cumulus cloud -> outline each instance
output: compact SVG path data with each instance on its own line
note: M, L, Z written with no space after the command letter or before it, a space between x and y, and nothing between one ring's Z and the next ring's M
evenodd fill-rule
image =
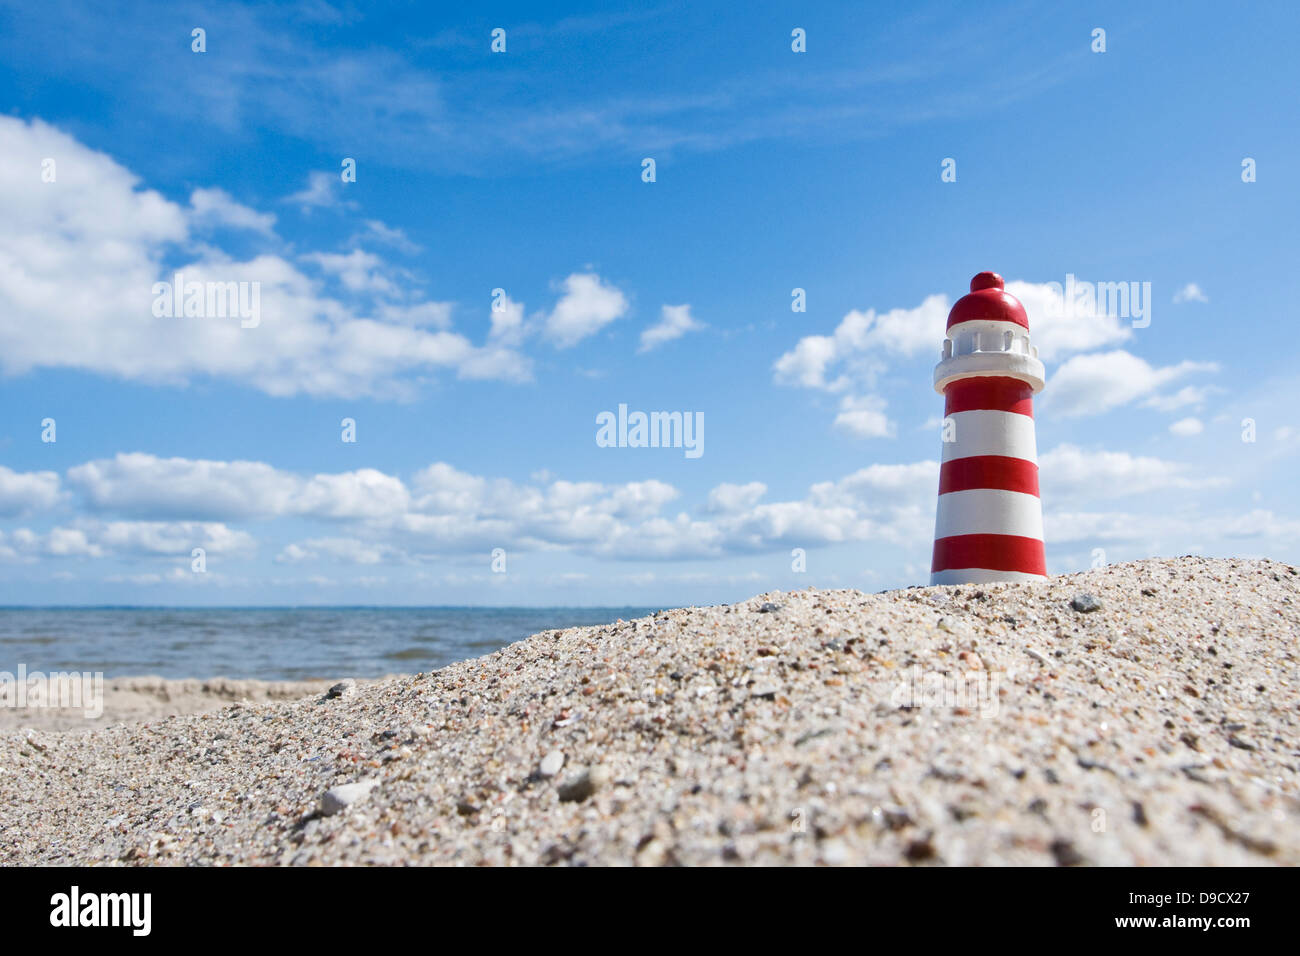
M804 336L773 364L774 380L781 384L817 389L842 395L834 425L844 433L861 438L892 437L897 430L887 413L885 400L875 393L877 379L893 361L924 356L936 362L941 352L950 302L946 295L929 295L916 308L898 308L885 312L853 310L846 314L832 334ZM1021 299L1029 316L1032 339L1044 361L1124 341L1132 335L1128 321L1099 309L1096 302L1079 301L1066 308L1063 291L1049 283L1007 282L1007 291ZM925 376L918 363L917 376Z
M40 532L25 528L0 533L0 556L22 560L41 558L168 557L190 559L194 548L203 548L209 555L247 555L256 550L256 542L249 533L216 522L115 521L104 522L89 518L80 518L71 524Z
M567 348L598 332L610 323L625 315L629 307L628 300L622 292L593 273L573 273L561 282L562 296L544 322L544 333L558 348Z
M304 261L314 263L325 274L335 278L348 290L354 292L372 292L394 294L398 291L396 285L385 273L383 260L378 256L360 249L354 249L347 253L309 253L299 257Z
M638 351L643 352L649 351L665 343L681 337L689 332L701 330L705 327L692 317L690 304L676 305L662 305L660 321L642 332Z
M768 488L759 482L718 484L709 493L699 516L673 509L681 494L675 486L653 479L615 483L571 481L544 474L525 482L475 475L440 461L416 472L407 480L372 469L309 476L278 469L264 462L167 459L139 453L92 461L68 470L67 483L90 514L72 523L57 553L91 556L115 553L179 554L196 545L226 550L252 549L254 541L224 523L238 520L305 519L332 523L343 533L318 535L282 547L276 561L297 564L325 559L362 564L412 561L433 554L486 553L498 545L520 550L559 550L620 560L699 558L760 551L789 543L803 546L871 539L915 544L931 532L938 463L871 466L835 482L816 483L802 499L764 502ZM28 553L56 553L50 541L25 538L4 543Z
M494 302L491 312L489 340L504 346L515 346L521 343L526 333L523 303L514 301L507 295L502 295L498 302Z
M1197 477L1187 465L1154 457L1134 455L1127 452L1098 449L1085 449L1072 444L1063 444L1039 456L1039 470L1043 495L1048 502L1070 499L1086 499L1107 500L1119 496L1175 489L1200 489L1218 487L1227 483L1225 478Z
M462 377L522 381L531 375L527 359L498 343L478 347L463 335L441 328L431 331L403 316L391 322L392 308L419 309L409 295L370 310L324 293L322 284L281 255L266 253L244 261L193 239L193 231L215 220L262 224L218 191L197 191L193 206L180 206L141 186L138 178L115 161L43 122L0 117L0 149L14 169L39 168L42 157L57 157L57 181L33 190L23 175L0 175L0 206L6 211L0 244L0 372L15 376L37 368L75 368L148 383L182 384L197 376L219 377L277 395L405 397L413 393L419 379L441 369ZM171 281L178 270L187 283L258 283L261 319L255 328L243 328L237 319L154 316L155 283ZM366 252L316 258L312 261L338 275L346 294L394 292L392 280Z
M950 304L947 295L930 295L913 309L898 308L885 312L850 310L831 334L806 336L774 363L776 382L841 392L879 372L883 358L928 355L937 360L941 350ZM1131 337L1131 328L1121 322L1119 317L1098 311L1096 303L1078 302L1067 310L1063 293L1049 283L1007 282L1007 291L1022 300L1030 320L1031 338L1045 361L1119 342Z
M937 353L941 345L949 305L945 296L931 295L914 309L896 309L886 312L852 310L842 319L832 335L812 335L800 339L793 349L780 356L772 366L776 383L823 390L842 394L835 426L854 437L884 437L892 435L895 429L885 412L885 401L878 396L863 393L872 389L889 356L911 357L926 351Z
M855 384L855 379L870 378L880 369L880 355L912 356L928 351L937 354L941 346L949 305L946 296L932 294L914 309L896 309L883 313L854 310L847 313L831 336L819 335L807 336L799 340L794 349L781 355L773 365L777 383L842 392Z
M405 477L368 469L326 474L297 474L260 462L229 462L123 455L70 468L65 483L87 512L48 529L0 530L0 559L7 561L126 559L186 559L194 546L239 560L258 551L258 540L231 522L259 521L259 534L316 525L298 540L280 536L274 561L308 569L324 562L368 567L409 565L486 555L499 546L514 552L552 552L613 561L712 559L780 550L852 544L892 546L923 559L933 535L939 462L931 460L897 464L875 464L833 480L813 483L804 493L772 501L763 482L716 484L694 508L673 485L654 479L610 483L566 480L542 472L525 481L474 474L438 461ZM1189 502L1183 510L1160 514L1081 510L1088 503L1144 493L1212 491L1226 480L1203 477L1187 465L1157 458L1066 444L1041 456L1048 544L1135 542L1153 552L1208 542L1283 541L1291 523L1264 512L1216 514Z
M1173 423L1169 427L1169 431L1174 435L1186 437L1200 434L1203 430L1203 424L1197 417L1188 417L1179 420Z
M96 460L68 469L68 485L81 494L92 511L137 516L232 520L300 515L333 519L378 517L400 513L409 505L410 495L401 480L370 468L305 478L260 462L242 461L229 462L179 458L165 459L142 453L120 453L112 459Z
M896 428L885 413L885 399L873 395L863 396L846 395L841 399L840 408L833 424L837 427L856 438L893 437Z
M1105 309L1106 303L1079 297L1067 307L1064 290L1051 283L1032 283L1012 280L1006 284L1006 290L1024 304L1029 321L1031 341L1038 348L1040 357L1047 362L1056 361L1069 354L1087 351L1120 343L1132 337L1131 321Z
M120 453L112 459L100 459L70 468L67 474L69 486L81 494L92 511L158 517L241 519L271 516L285 512L301 481L264 463L247 461L229 462L179 458L166 459L143 453Z
M261 213L234 200L228 193L218 188L201 188L193 191L190 198L191 220L194 224L222 226L256 232L269 236L273 235L276 218L273 214Z
M1173 302L1177 304L1188 302L1197 302L1208 303L1208 298L1197 283L1188 283L1179 290L1173 297Z
M57 473L48 471L19 473L0 464L0 516L9 516L52 508L60 501L60 480Z
M766 494L767 486L760 482L754 481L743 485L728 483L719 484L709 492L707 510L711 512L732 513L752 508Z
M1060 366L1052 377L1050 390L1044 393L1044 403L1049 403L1054 414L1066 417L1100 414L1142 398L1151 397L1166 384L1190 374L1217 371L1217 363L1188 361L1161 368L1153 367L1142 359L1126 351L1116 351L1075 356Z
M315 560L326 557L345 563L361 565L371 565L398 558L400 553L392 546L381 543L368 543L355 538L334 537L310 539L301 544L294 543L286 546L276 558L276 562L289 564Z

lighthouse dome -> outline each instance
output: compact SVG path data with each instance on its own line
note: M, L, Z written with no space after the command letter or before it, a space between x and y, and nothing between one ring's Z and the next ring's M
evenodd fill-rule
M970 282L970 292L955 303L948 316L947 325L948 330L960 323L970 321L1002 321L1011 322L1028 329L1029 325L1026 312L1020 301L1005 290L1003 277L997 273L985 271L976 275Z

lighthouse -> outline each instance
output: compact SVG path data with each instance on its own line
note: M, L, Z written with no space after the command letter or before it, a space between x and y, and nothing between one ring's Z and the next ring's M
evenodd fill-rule
M971 280L969 293L958 300L949 313L942 357L934 372L934 388L945 396L945 414L931 584L1043 580L1046 574L1032 399L1045 386L1044 367L1031 343L1027 315L1021 302L1005 290L1001 275L982 271Z

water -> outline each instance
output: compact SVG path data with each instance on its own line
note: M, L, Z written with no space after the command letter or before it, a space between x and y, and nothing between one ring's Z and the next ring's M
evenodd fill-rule
M608 623L653 613L647 608L263 608L232 609L118 608L0 608L0 671L15 672L21 663L30 671L102 671L107 677L149 674L172 678L224 677L292 680L344 677L368 677L433 670L456 661L486 654L543 630Z

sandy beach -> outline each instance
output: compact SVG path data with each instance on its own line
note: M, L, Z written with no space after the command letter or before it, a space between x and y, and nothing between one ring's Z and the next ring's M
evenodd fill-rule
M492 654L429 673L327 690L325 685L136 686L126 680L106 699L105 720L131 720L88 730L6 729L0 735L0 862L7 864L526 864L1247 865L1300 863L1300 574L1276 561L1187 558L1142 561L1026 584L915 588L878 594L811 590L763 594L741 604L676 610L612 625L543 632ZM158 716L213 705L207 712Z

